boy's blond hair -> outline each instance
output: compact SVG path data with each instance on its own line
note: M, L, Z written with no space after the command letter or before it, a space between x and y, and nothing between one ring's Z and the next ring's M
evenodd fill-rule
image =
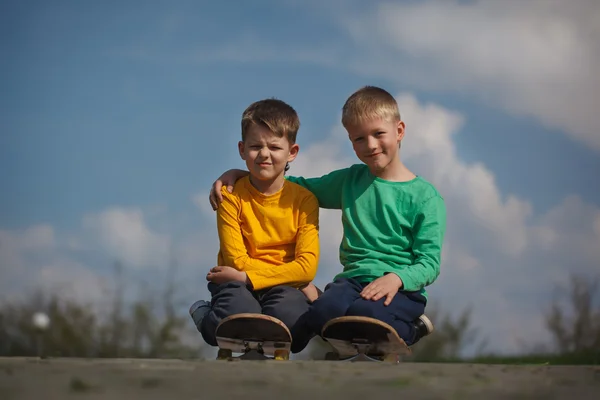
M342 124L346 127L359 124L367 120L379 118L389 121L400 121L401 117L397 103L394 97L388 92L383 89L372 86L365 86L353 93L347 100L343 107L342 114Z
M277 99L271 98L254 102L243 112L241 124L242 134L242 141L245 141L248 130L254 125L263 126L269 129L272 133L278 137L286 137L291 145L295 144L296 136L300 126L299 118L295 110L289 104Z

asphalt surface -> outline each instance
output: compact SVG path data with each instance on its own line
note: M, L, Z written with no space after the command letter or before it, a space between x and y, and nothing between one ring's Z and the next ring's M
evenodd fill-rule
M493 399L585 399L600 398L600 366L497 365L408 363L390 364L367 362L313 361L204 361L120 359L70 359L0 358L0 398L6 400L37 399L110 399L114 400L193 399L266 399L275 398L302 399L359 399L364 400L384 398L431 399L481 399L483 395Z

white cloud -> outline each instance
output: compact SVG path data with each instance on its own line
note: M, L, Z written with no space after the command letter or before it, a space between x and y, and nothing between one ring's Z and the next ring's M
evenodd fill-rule
M209 191L205 191L196 194L192 196L192 201L200 211L202 215L214 220L215 216L215 212L212 208L209 202ZM216 225L216 219L215 222Z
M103 288L101 278L90 268L72 259L64 250L69 248L68 244L63 248L61 239L52 226L48 225L37 225L21 230L0 230L0 290L1 296L0 301L19 300L36 290L40 290L48 294L58 294L63 298L75 299L82 302L95 303L103 298Z
M0 230L0 287L5 293L18 287L19 283L23 278L28 276L27 266L34 262L33 258L44 258L53 257L56 245L56 239L54 229L48 225L37 225L21 230L10 231L8 230Z
M217 256L219 249L218 238L216 229L216 225L212 225L208 226L204 225L204 229L187 235L178 242L177 249L178 258L183 265L194 266L202 269L206 273L208 268L211 268L216 265Z
M109 254L127 265L138 268L164 266L169 259L170 236L152 231L147 225L142 210L135 208L128 209L116 207L95 214L86 215L83 219L83 226L94 235Z
M296 159L290 165L290 170L287 175L292 175L308 177L314 177L323 175L340 168L345 168L355 162L355 157L348 154L350 148L347 133L340 125L331 130L330 134L321 141L312 143L305 148L301 148Z
M35 275L31 283L32 287L41 289L46 293L57 293L64 299L71 299L75 301L90 305L95 305L106 302L109 292L111 283L107 282L104 278L100 276L87 266L67 258L60 258L49 263L42 265Z
M563 202L556 206L543 216L539 220L530 231L531 236L536 239L534 248L551 256L548 260L547 272L552 273L551 264L556 265L554 273L558 278L565 271L565 267L574 272L581 271L599 271L600 263L600 231L598 227L600 219L600 210L597 206L585 203L580 197L574 195L566 197Z
M484 0L468 2L432 0L406 3L384 3L372 8L371 13L349 13L334 17L354 40L356 54L360 54L360 59L351 57L343 62L364 74L381 76L420 88L465 92L515 114L533 116L546 125L564 130L578 140L600 151L600 137L596 118L597 106L600 102L600 78L597 72L600 65L600 8L595 0L565 1L535 0L531 1L511 0L506 1Z
M5 230L0 230L0 248L1 254L7 254L8 251L36 251L42 249L46 250L55 247L55 236L54 229L49 225L44 224L42 225L37 225L20 231L12 232Z
M420 105L412 95L402 93L397 99L402 116L406 123L406 135L402 147L402 157L409 166L414 168L416 173L432 181L441 192L454 212L465 217L474 228L480 227L509 254L520 254L527 246L526 218L531 214L531 204L512 196L503 199L495 183L493 174L482 164L466 165L458 159L452 138L462 125L463 117L433 104Z

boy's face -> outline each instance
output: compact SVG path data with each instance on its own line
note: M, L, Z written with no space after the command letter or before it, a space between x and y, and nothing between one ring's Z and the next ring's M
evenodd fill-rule
M238 145L241 158L245 161L250 174L254 177L260 180L273 180L283 176L286 164L294 160L298 152L299 148L298 144L291 145L286 137L277 137L267 128L263 126L252 125L247 132L245 141L240 141Z
M346 127L355 152L358 158L369 167L369 169L377 175L377 172L384 170L393 163L397 162L399 145L404 136L404 121L390 121L377 118Z

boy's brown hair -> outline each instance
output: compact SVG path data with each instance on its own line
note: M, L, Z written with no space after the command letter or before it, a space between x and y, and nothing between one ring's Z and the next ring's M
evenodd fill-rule
M358 124L364 121L375 118L379 118L390 121L400 121L401 118L397 102L391 94L383 89L373 86L365 86L353 93L347 100L343 107L342 114L342 124L346 127Z
M245 141L247 132L252 125L261 125L267 128L278 137L286 137L291 145L295 144L296 136L300 126L299 118L296 112L291 106L284 102L274 98L254 102L243 112L241 124L242 134L242 141Z

